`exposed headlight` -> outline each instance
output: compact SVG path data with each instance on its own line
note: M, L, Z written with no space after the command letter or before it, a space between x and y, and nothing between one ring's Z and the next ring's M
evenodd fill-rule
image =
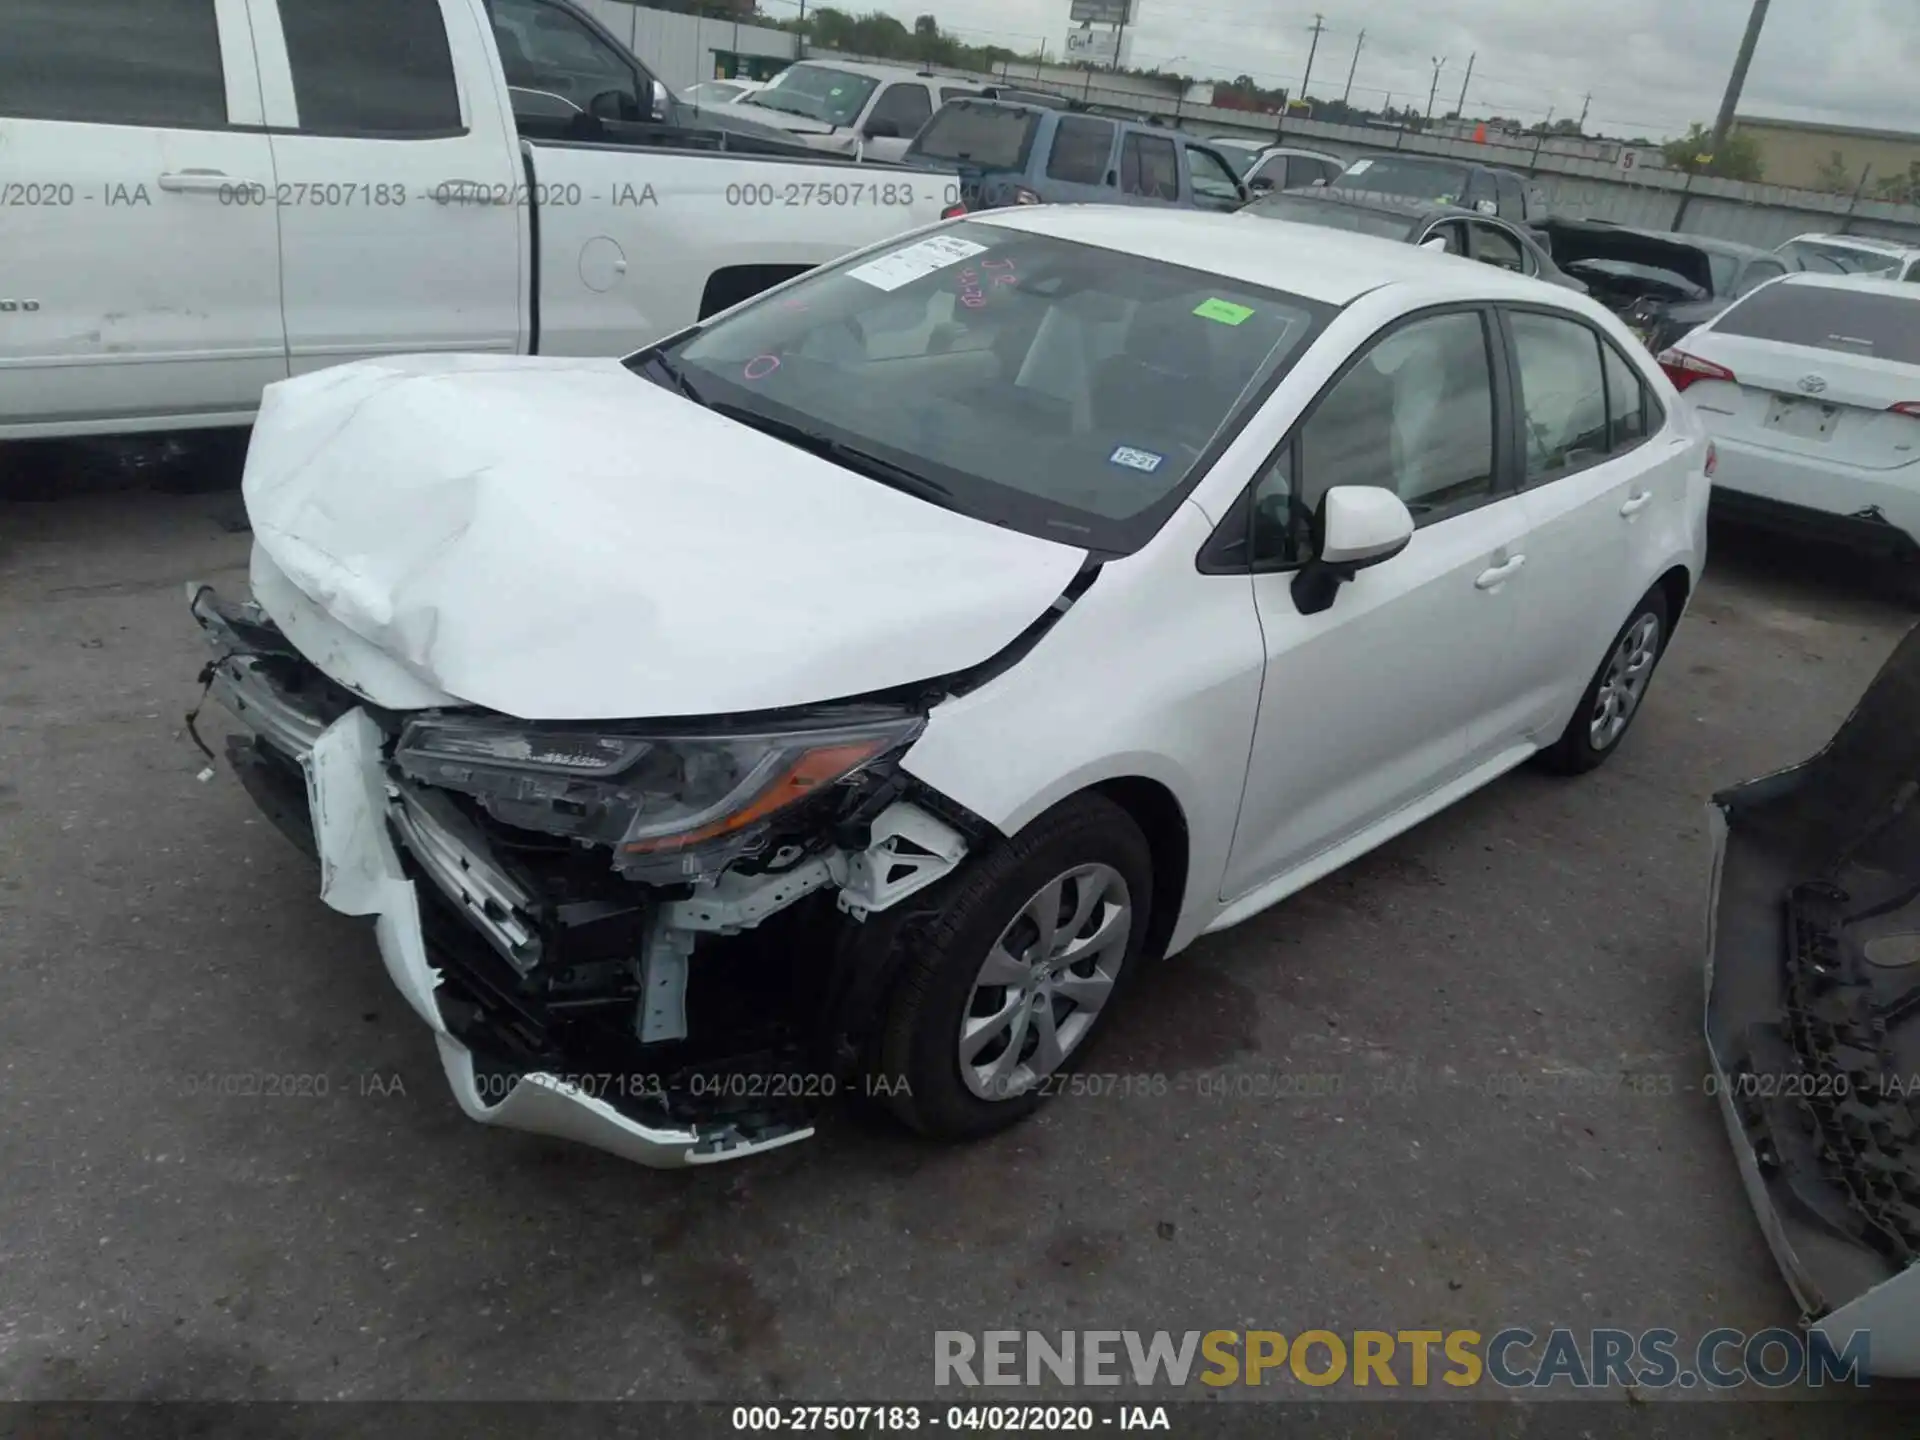
M727 735L640 734L459 717L415 720L403 732L394 758L408 779L473 795L488 812L509 825L614 848L616 868L633 875L693 877L714 872L760 844L773 815L903 748L924 724L917 715L828 728Z

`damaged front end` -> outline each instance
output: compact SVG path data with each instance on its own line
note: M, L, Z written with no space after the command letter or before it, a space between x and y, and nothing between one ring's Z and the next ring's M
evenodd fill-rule
M734 723L662 726L528 722L468 709L386 710L343 687L306 659L258 605L231 603L200 587L191 608L216 654L205 673L210 695L246 727L228 741L229 758L261 809L320 862L322 900L339 912L372 918L389 976L435 1033L445 1071L463 1110L479 1121L578 1140L655 1167L729 1159L805 1138L822 1106L858 1083L865 1031L906 914L893 908L952 872L978 824L914 784L897 763L926 722L923 702L845 702Z
M1706 1023L1715 1085L1748 1191L1773 1252L1813 1327L1843 1349L1855 1331L1870 1332L1872 1374L1920 1377L1920 802L1920 629L1907 635L1828 747L1798 767L1721 792L1711 804L1715 851Z

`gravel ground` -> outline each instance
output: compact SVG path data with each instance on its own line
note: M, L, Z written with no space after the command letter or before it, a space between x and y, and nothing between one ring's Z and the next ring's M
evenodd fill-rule
M575 1146L486 1130L459 1115L425 1032L387 984L367 931L317 903L313 872L183 734L201 652L183 607L187 580L242 585L248 537L225 528L235 497L138 492L0 504L0 1039L7 1122L0 1134L0 1394L16 1398L931 1398L934 1329L1501 1328L1507 1324L1758 1329L1796 1319L1744 1198L1715 1105L1702 1094L1701 975L1708 855L1702 804L1713 789L1801 759L1823 744L1911 620L1836 563L1717 535L1713 567L1621 754L1577 782L1521 771L1286 903L1144 977L1092 1068L1170 1078L1165 1096L1061 1097L1029 1125L971 1149L934 1148L857 1117L838 1117L813 1142L712 1172L653 1173ZM326 1095L267 1099L196 1093L194 1076L250 1072L325 1076ZM1601 1089L1567 1071L1628 1076Z

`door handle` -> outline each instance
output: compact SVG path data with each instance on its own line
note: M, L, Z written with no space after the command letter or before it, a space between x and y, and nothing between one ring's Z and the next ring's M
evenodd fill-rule
M1652 491L1645 491L1631 497L1621 505L1619 513L1624 517L1630 517L1635 515L1653 500L1654 496Z
M1483 571L1474 581L1476 588L1484 591L1495 589L1523 567L1525 560L1525 555L1515 555L1502 564Z
M157 180L160 189L172 192L214 192L234 189L247 182L235 182L224 172L218 170L191 168L182 171L162 173Z

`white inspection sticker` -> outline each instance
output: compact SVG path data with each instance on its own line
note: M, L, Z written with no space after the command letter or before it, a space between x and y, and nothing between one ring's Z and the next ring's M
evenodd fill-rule
M893 291L927 275L973 257L987 250L988 246L951 235L935 235L856 267L846 273L851 277L885 291Z

